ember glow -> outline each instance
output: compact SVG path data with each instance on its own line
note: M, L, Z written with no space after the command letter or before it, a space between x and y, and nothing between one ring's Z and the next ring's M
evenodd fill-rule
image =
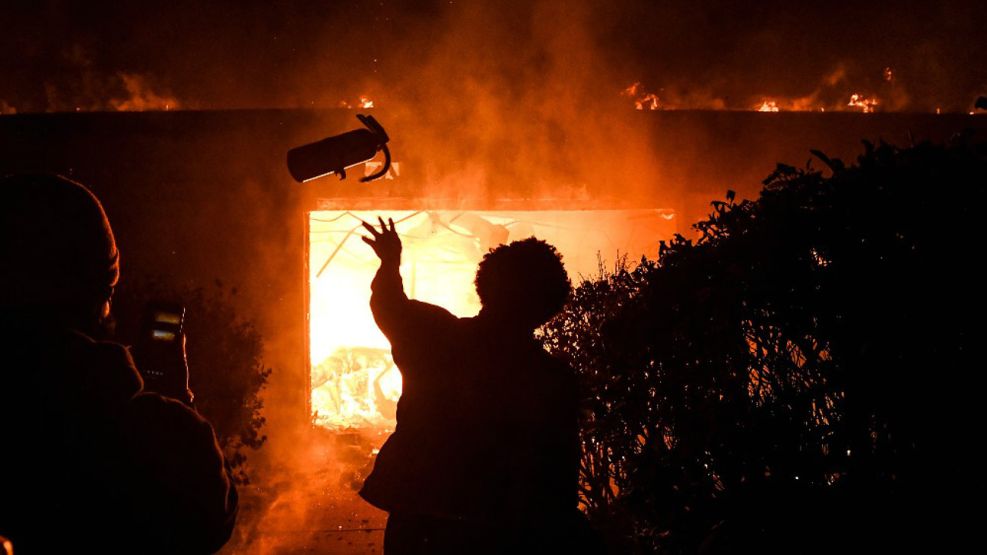
M659 98L653 93L649 93L635 101L636 110L655 110L659 109Z
M731 100L703 88L683 90L674 87L658 89L663 93L660 101L656 93L649 93L645 85L638 80L620 91L620 95L631 99L636 110L729 110L769 112L793 111L800 112L856 111L866 113L874 113L879 105L883 111L900 111L908 105L911 99L898 80L895 70L889 66L873 73L870 78L850 77L844 65L840 64L820 77L813 91L801 96L783 96L767 91L763 96L751 97L748 104L742 99ZM868 95L856 91L858 85L871 91ZM878 76L880 81L874 86L874 80ZM863 86L860 81L872 83Z
M361 221L376 221L377 216L394 219L404 245L401 271L408 296L443 306L457 316L473 316L481 309L473 284L476 267L485 252L497 245L534 235L555 244L562 253L572 281L599 273L600 256L611 264L620 255L633 262L646 254L654 257L660 240L670 238L677 229L673 211L641 208L635 210L437 211L363 211L329 210L309 212L309 246L311 401L313 422L332 429L359 428L391 429L395 423L396 404L401 394L401 377L391 356L389 343L377 328L369 308L370 284L379 264L370 248L361 241Z
M654 93L644 92L640 82L636 82L625 88L621 93L622 96L632 97L636 110L657 110L661 108L659 97Z
M375 107L374 101L365 95L361 95L354 103L346 100L342 100L337 103L337 107L347 109L370 109Z
M866 113L870 113L874 112L875 107L879 104L879 100L875 97L869 97L859 94L852 94L847 105L848 106L861 109L862 112Z
M757 107L757 111L764 112L778 112L779 108L776 102L772 100L772 101L765 100Z

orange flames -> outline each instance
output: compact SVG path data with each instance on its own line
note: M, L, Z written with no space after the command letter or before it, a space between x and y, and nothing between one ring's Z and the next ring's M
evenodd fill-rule
M787 99L776 99L766 98L761 100L750 109L761 112L800 111L843 111L858 110L868 114L874 112L881 102L877 96L872 95L868 96L858 93L851 94L848 102L828 103L822 101L818 92L807 96ZM728 109L722 100L703 97L694 102L690 100L671 104L662 104L655 93L643 93L640 83L634 83L621 92L621 96L631 97L636 110L683 109L723 110Z
M822 77L814 91L804 96L781 98L774 95L766 96L749 104L732 105L727 98L719 97L708 89L689 90L661 89L662 95L660 101L657 94L647 92L641 82L635 82L620 91L620 95L630 98L637 110L669 109L674 110L726 110L735 109L765 112L796 111L859 111L865 113L876 112L879 106L892 111L902 109L908 105L909 99L907 94L897 81L897 75L892 67L884 67L880 74L882 84L878 88L881 98L874 94L846 93L851 84L845 67L841 65Z
M879 100L875 97L866 97L860 94L852 94L848 103L847 106L856 108L860 108L863 113L870 113L874 112L875 107L879 104Z
M859 94L852 94L849 101L842 109L851 108L856 108L865 113L872 113L880 103L879 99L873 96L869 97ZM789 100L784 109L786 111L819 111L824 112L828 110L822 106L813 106L805 99ZM753 109L760 112L776 112L783 111L777 100L764 100ZM838 110L841 107L836 107L834 111Z
M757 107L757 111L764 112L779 112L780 110L778 106L776 101L771 101L765 100Z
M535 235L552 243L561 251L572 280L597 273L601 256L612 261L620 252L632 260L657 252L659 240L670 238L676 231L673 211L641 209L637 210L465 211L360 211L328 210L311 212L309 249L311 402L313 423L333 429L358 428L392 429L402 385L401 376L391 356L389 343L377 328L369 308L370 284L379 265L371 249L360 240L360 220L375 221L378 215L393 219L405 248L401 272L408 296L439 305L460 317L475 315L481 306L472 284L476 267L485 252L499 244Z
M341 100L337 105L339 108L352 109L356 108L361 109L370 109L375 107L374 101L365 95L359 96L357 101L352 103L346 100Z
M632 97L636 110L656 110L660 109L660 98L654 93L644 93L640 82L636 82L625 88L621 93L622 96Z

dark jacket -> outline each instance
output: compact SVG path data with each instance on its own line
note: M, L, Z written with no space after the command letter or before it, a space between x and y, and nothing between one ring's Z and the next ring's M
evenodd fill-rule
M0 314L0 509L0 534L11 539L18 554L88 552L127 553L207 553L216 551L230 538L236 515L237 497L211 426L195 412L173 400L142 392L142 381L127 350L118 344L98 342L71 328L20 321Z
M517 525L575 511L577 500L578 451L576 386L572 370L548 354L530 334L511 335L486 317L458 318L439 307L406 298L398 272L380 271L374 281L371 305L377 324L392 344L393 357L403 377L403 392L397 408L397 426L378 454L373 471L366 481L360 494L375 506L394 512L469 519L496 525Z

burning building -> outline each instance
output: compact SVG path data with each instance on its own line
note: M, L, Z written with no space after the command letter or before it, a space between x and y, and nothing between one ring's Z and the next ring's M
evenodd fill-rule
M393 218L407 248L402 270L408 294L467 317L479 309L472 282L477 261L487 249L502 242L534 235L558 245L574 283L625 256L630 265L644 255L655 257L660 240L691 232L689 224L709 212L709 202L733 188L740 197L756 197L761 179L780 162L803 166L812 147L849 160L860 150L859 140L944 140L966 127L983 137L987 124L983 117L961 115L832 112L638 111L628 105L628 117L614 139L614 156L599 142L573 156L562 137L537 147L537 157L509 148L480 153L490 163L477 165L457 148L436 151L434 142L417 140L416 122L374 108L391 135L397 175L368 184L331 177L300 185L291 181L283 159L289 148L355 127L352 110L171 111L134 113L15 114L0 117L0 172L45 171L62 173L89 185L100 196L116 232L124 269L121 287L146 279L201 289L218 281L236 290L235 314L252 322L263 339L263 362L274 369L263 409L269 443L251 459L261 468L294 463L305 468L243 492L264 498L262 515L244 516L264 522L259 540L247 525L241 542L299 542L291 530L326 528L320 507L333 506L342 529L372 530L382 517L357 500L353 491L393 422L402 381L367 306L376 263L371 250L359 240L361 219ZM320 468L332 476L326 489L306 487ZM199 367L190 352L192 373L217 370Z
M467 317L479 308L472 284L476 263L488 247L534 234L559 246L574 283L625 257L628 263L657 254L659 242L690 229L728 189L752 199L777 162L804 167L812 149L852 162L863 139L901 144L928 139L942 141L967 128L983 138L987 123L972 100L983 93L981 5L966 1L899 7L877 2L807 6L775 1L737 8L736 3L653 2L494 2L330 3L302 0L272 7L266 3L182 6L152 1L128 6L47 2L44 19L29 4L7 8L0 43L0 172L33 171L59 172L91 186L106 206L122 253L123 287L140 280L194 289L218 283L235 292L236 316L252 322L263 341L263 363L273 369L263 411L269 443L255 459L281 465L317 437L345 438L318 454L354 451L344 465L356 475L393 424L402 381L367 306L376 261L360 239L360 220L393 217L408 250L402 270L409 294ZM355 112L373 113L388 128L395 164L387 178L368 184L331 177L300 185L291 182L283 163L288 149L355 127Z
M814 147L835 156L853 157L860 138L896 140L945 139L964 127L983 133L987 126L982 117L936 114L676 111L638 113L628 132L650 155L647 169L603 163L594 181L576 180L549 160L529 173L455 174L453 178L434 179L427 170L437 164L455 165L418 146L400 118L389 120L400 176L367 184L328 178L299 186L290 181L282 158L289 148L353 126L352 111L267 111L42 114L0 116L0 172L53 170L89 183L103 200L118 232L127 278L149 277L193 285L219 280L238 288L238 309L254 321L265 340L265 360L276 369L265 414L272 428L279 422L311 422L336 430L355 428L389 429L401 381L368 309L369 285L376 267L371 250L358 240L360 220L393 217L408 247L403 270L410 296L439 304L462 316L475 314L479 305L471 284L476 264L486 250L503 242L534 235L558 245L574 283L623 257L632 264L642 256L656 256L659 242L690 231L689 224L708 212L708 203L732 187L743 197L756 196L759 182L780 161L802 166Z

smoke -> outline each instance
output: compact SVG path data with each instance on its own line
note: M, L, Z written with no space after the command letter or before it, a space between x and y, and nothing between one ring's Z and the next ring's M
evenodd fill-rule
M296 445L282 464L263 469L263 481L251 486L241 487L241 511L233 537L222 552L229 553L269 553L332 552L377 553L381 552L385 514L359 499L355 493L369 469L369 447L377 438L355 434L333 434L327 431L315 429L309 431L308 441Z
M415 150L427 160L426 182L432 184L431 194L446 198L493 196L508 183L523 183L528 197L578 197L580 191L617 180L629 186L647 172L646 137L635 133L631 114L619 95L624 86L604 55L597 28L604 24L597 9L555 2L538 2L508 13L496 5L472 4L450 11L434 24L435 32L392 53L381 77L370 75L362 85L385 113L403 123L402 136L412 138ZM618 167L619 176L606 176L604 167Z
M134 74L121 73L117 75L129 96L122 98L111 98L109 104L117 111L171 110L181 108L180 102L172 96L156 92L149 84L145 76Z
M357 98L370 76L387 85L410 78L436 57L459 56L461 65L476 63L486 70L510 73L509 66L526 64L535 78L541 65L534 51L565 35L566 22L582 18L587 41L569 53L577 60L587 48L599 49L593 56L607 65L613 94L638 81L673 106L749 109L764 97L792 99L810 96L822 76L842 66L852 93L873 94L885 67L895 68L896 81L910 91L902 110L966 112L977 95L987 92L986 36L981 32L982 6L973 0L910 3L907 10L894 1L831 2L815 5L769 0L750 6L724 0L697 3L684 0L639 0L572 2L484 2L473 0L356 0L345 3L299 0L277 3L249 0L232 4L150 0L133 6L103 1L42 0L5 5L0 42L0 97L23 112L77 108L65 98L80 90L100 98L77 106L108 105L101 87L87 88L73 49L81 50L92 73L97 76L140 75L150 84L194 108L278 107L335 107L341 100ZM49 109L45 84L57 91L64 101ZM418 98L422 110L430 108L429 98Z
M626 199L633 205L656 183L673 198L680 184L663 182L667 170L655 165L648 122L633 103L653 93L664 108L752 109L766 98L776 100L780 109L845 108L852 93L879 97L885 110L964 111L987 87L979 2L945 1L898 11L889 2L804 4L771 0L752 5L720 0L699 4L693 1L483 2L436 0L404 3L378 0L206 3L183 0L126 4L45 0L6 6L0 32L0 114L49 111L262 108L337 108L343 103L358 109L364 95L392 136L392 149L404 168L419 168L429 197L443 208L496 198L509 182L512 193L534 200L600 201L611 207ZM382 438L330 438L292 417L306 401L296 386L308 377L278 366L266 396L269 444L251 459L256 484L244 489L244 512L230 551L277 552L284 548L330 542L376 542L348 529L379 527L384 517L355 497L370 451ZM281 291L285 246L302 231L285 229L302 223L264 220L265 182L257 181L244 197L228 200L254 227L269 235L262 249L249 259L258 282L245 288L246 304L287 312L299 302L272 301L272 291ZM292 337L307 333L303 319L290 315L257 317L284 327L264 330L267 356L283 362L302 358ZM215 259L230 250L203 239L202 251ZM246 137L230 149L261 159ZM639 82L642 95L631 98L620 93ZM328 524L348 530L326 538ZM694 158L702 159L703 143L697 143Z
M107 76L85 71L81 75L75 86L68 88L61 88L53 83L45 83L46 112L87 111L165 111L183 108L182 103L173 96L155 89L150 83L151 79L143 75L120 72Z
M61 78L44 80L44 112L97 111L130 111L169 110L182 108L182 103L157 84L154 78L145 74L122 71L110 71L100 68L94 61L92 53L80 44L74 44L61 52L60 61L63 65Z
M368 103L393 136L392 149L403 167L421 169L430 194L448 206L495 196L508 182L528 198L577 199L611 197L608 201L639 197L644 185L662 181L663 170L651 159L647 123L634 109L636 104L663 109L755 109L767 101L781 110L861 110L863 104L880 111L968 112L975 97L987 91L986 36L976 24L977 4L969 0L931 3L903 11L884 1L801 6L770 0L753 7L717 0L699 5L685 1L494 2L431 0L404 2L371 0L337 3L297 0L276 5L252 0L222 7L193 2L145 2L138 7L48 0L41 9L15 5L5 22L10 32L0 35L0 89L3 112L260 108L362 108ZM636 97L621 96L635 82L641 89ZM675 183L663 183L663 190L674 196ZM868 101L851 105L852 94Z
M785 98L764 94L758 104L766 101L784 111L872 111L876 109L883 111L907 111L910 106L910 97L905 84L901 83L895 70L889 66L879 72L881 79L858 79L856 83L849 78L846 66L842 63L823 75L811 93L802 96Z
M625 181L622 195L649 171L648 141L641 126L628 122L635 114L620 96L621 80L604 58L595 25L600 23L594 10L541 1L512 14L492 5L473 5L415 15L414 29L399 29L402 47L371 52L367 72L352 72L346 87L325 87L305 100L321 107L336 107L342 100L356 107L362 94L375 103L371 112L389 129L396 160L413 157L431 202L453 209L457 202L474 203L503 194L500 187L512 182L511 192L532 199L586 199L616 180ZM358 498L356 492L370 467L372 450L381 444L385 436L329 433L296 418L305 402L297 386L308 379L277 365L265 397L268 444L249 459L254 483L244 489L244 512L228 552L326 551L352 542L352 552L379 552L385 515ZM264 178L238 189L237 212L259 229L275 230L250 258L258 283L283 273L285 245L291 240L285 222L269 221L256 208L265 205ZM291 302L270 303L270 290L260 285L242 288L243 303L270 308L257 319L277 325L265 330L265 357L286 361L298 359L298 344L290 339L307 323L293 313L283 314ZM234 144L226 147L249 154L255 146ZM376 182L377 193L392 183ZM398 37L377 37L392 44ZM324 36L321 43L331 43L334 37Z

